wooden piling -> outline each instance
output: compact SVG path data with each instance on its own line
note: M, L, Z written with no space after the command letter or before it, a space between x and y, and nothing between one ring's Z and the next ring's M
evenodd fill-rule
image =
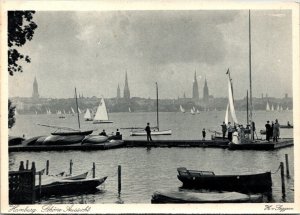
M285 154L286 170L287 179L288 178L290 178L289 167L288 154Z
M29 168L29 160L26 160L26 170L30 169Z
M93 169L92 167L93 178L95 178L95 162L93 162Z
M35 162L32 162L31 170L36 171Z
M49 173L49 160L47 160L46 163L46 175L50 174Z
M121 165L118 165L118 193L120 196L121 190Z
M39 173L39 203L41 200L41 188L42 180L42 176L41 178L42 174L40 170Z
M281 179L282 191L282 196L283 200L284 200L286 196L285 185L284 170L284 163L282 162L280 162L281 175Z
M69 171L70 175L72 175L72 169L73 163L71 159L70 162L70 173Z
M19 171L21 171L25 170L24 165L24 161L20 161Z

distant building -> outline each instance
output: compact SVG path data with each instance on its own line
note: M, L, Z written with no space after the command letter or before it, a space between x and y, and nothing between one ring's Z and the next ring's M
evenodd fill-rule
M120 88L118 83L117 92L117 99L120 99L121 97L120 92Z
M192 94L192 98L194 101L198 101L199 99L199 93L197 80L196 75L196 70L194 74L193 89Z
M38 84L36 78L36 76L34 79L33 86L32 99L39 99Z
M130 92L128 84L127 71L125 75L125 79L124 94L124 98L126 99L130 99Z
M205 82L203 90L203 100L206 105L209 103L209 91L206 78L205 77Z

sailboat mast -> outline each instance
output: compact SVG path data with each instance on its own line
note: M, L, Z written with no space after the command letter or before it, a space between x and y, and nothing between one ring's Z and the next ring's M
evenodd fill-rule
M246 106L247 110L247 125L249 125L249 110L247 109L249 109L248 105L249 107L248 100L248 89L247 91L247 95L246 99L247 99L246 103L247 107Z
M78 106L77 95L76 86L75 88L75 94L76 102L77 114L78 120L79 130L80 128L80 124L79 113Z
M156 101L157 105L157 128L159 132L159 119L158 106L158 85L156 81L156 97L157 103Z
M252 112L253 108L252 103L252 80L251 63L251 18L250 9L249 12L249 72L250 94L250 106L249 121L251 125L251 140L255 139L253 138L254 136L253 131L254 133L252 126L253 126L252 123Z

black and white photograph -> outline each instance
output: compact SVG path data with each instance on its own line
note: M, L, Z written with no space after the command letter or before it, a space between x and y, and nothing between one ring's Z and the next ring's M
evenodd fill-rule
M88 213L94 211L93 207L105 208L109 203L118 206L147 205L147 210L141 212L166 206L192 208L196 206L198 214L212 207L214 212L226 213L225 207L237 209L243 205L249 206L239 211L255 212L256 203L260 203L257 211L269 213L293 213L299 211L299 193L296 189L298 153L299 131L299 87L295 78L299 78L299 4L290 2L277 4L224 4L224 8L217 4L207 7L182 3L175 7L168 4L135 4L129 2L123 7L117 4L92 4L74 1L63 4L41 4L37 2L29 4L15 4L3 3L1 35L1 89L1 202L4 213Z

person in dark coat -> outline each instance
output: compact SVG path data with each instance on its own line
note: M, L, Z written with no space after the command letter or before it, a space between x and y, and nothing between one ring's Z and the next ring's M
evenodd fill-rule
M234 129L231 124L232 123L228 122L228 138L231 143L232 139L232 135L234 131Z
M151 134L150 123L147 123L147 125L145 129L145 130L147 134L147 141L150 142L151 141L152 142Z
M102 136L107 136L106 132L105 131L104 129L99 135Z
M202 133L203 140L205 140L206 134L205 128L203 128Z
M270 124L269 125L269 121L268 120L266 125L265 123L266 133L266 139L269 143L271 135L271 130L272 128Z
M272 120L271 124L270 137L271 138L273 138L273 132L274 126L274 122Z
M223 136L222 136L224 140L225 138L225 136L227 131L227 127L224 121L222 125L221 124L222 128L222 132Z

